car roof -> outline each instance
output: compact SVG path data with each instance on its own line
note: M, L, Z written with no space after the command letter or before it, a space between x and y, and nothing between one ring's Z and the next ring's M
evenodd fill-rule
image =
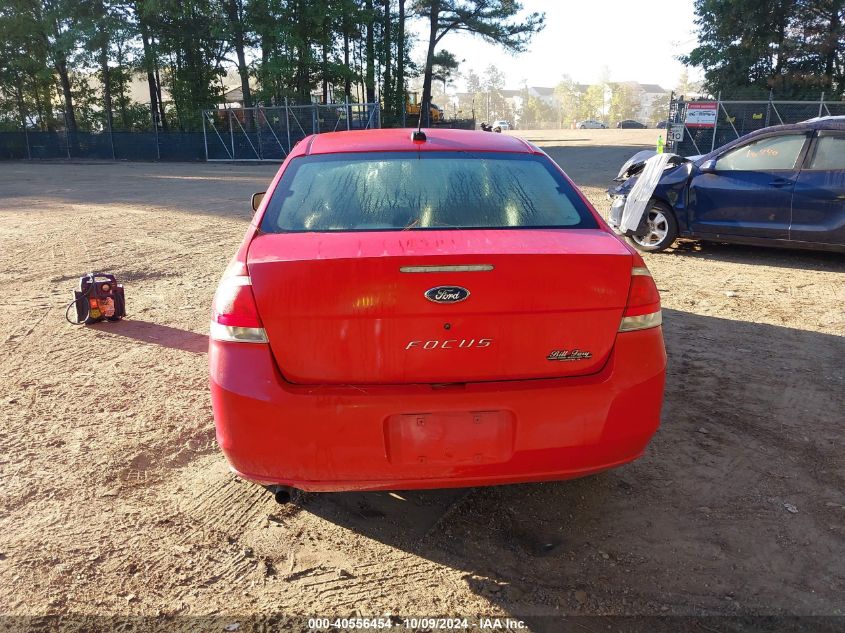
M828 116L816 117L804 121L804 123L817 122L834 122L841 121L845 122L845 115L826 115Z
M820 130L828 130L845 131L845 117L836 116L811 119L798 123L772 126L760 129L745 135L718 148L709 153L702 155L698 160L704 161L714 157L735 146L760 136L764 136L772 133L787 132L804 132Z
M415 142L410 138L414 129L406 128L381 128L383 129L361 130L323 133L306 137L294 149L293 155L307 155L358 152L403 151L480 151L523 153L537 153L536 149L523 140L517 137L481 131L440 128L423 130L427 138L426 142Z
M841 130L845 129L845 117L835 116L810 119L798 123L774 126L760 130L758 132L770 131L810 129L815 130Z

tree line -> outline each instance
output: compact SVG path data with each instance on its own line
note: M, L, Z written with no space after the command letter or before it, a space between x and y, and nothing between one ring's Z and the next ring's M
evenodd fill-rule
M845 0L695 0L695 9L698 44L689 54L680 58L685 64L705 69L705 88L715 94L721 92L724 98L765 97L771 90L779 99L818 97L823 91L828 99L841 99L845 90Z
M201 111L223 103L224 77L233 70L238 76L244 106L312 103L315 93L321 102L380 102L384 119L400 119L405 108L409 78L423 76L422 102L431 103L432 82L447 79L457 61L439 45L447 33L469 32L513 51L523 50L531 35L543 27L543 14L521 15L522 5L514 0L5 0L0 5L0 124L49 131L64 127L72 141L78 131L150 129L152 122L161 130L196 130L201 124ZM407 27L412 19L426 26L427 54L422 64L415 63L409 52L414 42ZM132 82L140 74L146 81L144 104L132 99Z

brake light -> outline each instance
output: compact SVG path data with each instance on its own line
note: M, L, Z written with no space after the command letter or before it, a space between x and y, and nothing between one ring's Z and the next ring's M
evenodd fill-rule
M267 343L267 337L258 314L258 310L252 290L250 277L246 275L235 275L233 276L224 276L219 285L214 299L210 332L211 338L219 341L263 343Z
M650 273L645 266L634 266L631 272L631 282L626 305L618 332L646 329L659 326L662 322L662 315L658 290Z

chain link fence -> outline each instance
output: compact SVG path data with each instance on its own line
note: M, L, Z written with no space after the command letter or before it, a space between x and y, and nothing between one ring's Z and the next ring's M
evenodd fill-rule
M187 161L203 159L203 137L201 131L187 131L167 129L158 123L158 117L153 117L147 108L135 105L129 113L114 112L111 126L101 111L93 123L79 121L79 129L72 131L67 123L67 119L61 111L52 113L51 117L39 126L32 119L19 131L0 131L0 159L30 159L145 160L168 160ZM92 126L100 131L91 131Z
M381 127L381 111L378 103L343 103L323 105L288 105L276 107L233 108L203 111L204 159L210 161L268 161L279 162L286 157L297 142L309 135L335 131L372 129Z
M845 101L826 101L823 94L817 101L733 100L721 100L685 101L673 98L670 105L670 115L667 124L667 151L686 156L705 154L751 132L770 126L801 122L816 117L845 115ZM706 113L704 118L692 116L689 112Z
M70 130L61 111L51 117L49 131L36 130L31 124L18 131L0 131L0 159L75 159L98 160L185 161L219 160L238 161L282 161L299 140L310 134L344 130L377 128L381 126L380 104L342 103L327 105L287 105L275 107L229 108L201 111L202 126L198 120L196 132L167 129L147 112L145 120L136 116L131 126L124 126L116 115L111 126L103 122L101 131Z
M97 112L95 124L86 121L85 128L71 132L62 111L53 111L47 123L28 118L28 123L18 131L0 131L0 160L84 159L88 160L191 161L258 161L281 162L299 140L311 134L348 130L359 130L389 127L417 127L419 116L409 115L382 120L385 115L378 103L350 103L286 105L248 108L223 108L202 110L196 118L195 130L185 131L169 129L160 123L160 115L152 116L147 107L136 104L128 117L116 109L110 126L103 111ZM475 118L460 119L450 118L431 122L431 127L476 129ZM89 131L92 127L101 131Z

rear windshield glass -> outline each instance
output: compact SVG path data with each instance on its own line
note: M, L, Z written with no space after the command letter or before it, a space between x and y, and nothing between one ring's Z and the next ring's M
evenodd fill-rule
M350 153L301 157L291 161L271 197L261 227L266 232L314 232L392 230L434 230L460 228L597 228L597 223L574 189L545 157L526 154L447 152L385 152L381 153Z

